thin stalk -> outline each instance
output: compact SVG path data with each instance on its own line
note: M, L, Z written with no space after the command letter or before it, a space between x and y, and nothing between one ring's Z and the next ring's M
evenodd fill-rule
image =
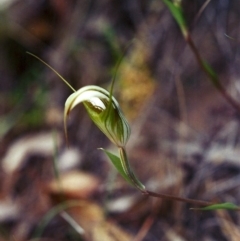
M127 52L127 51L131 45L133 41L131 41L125 48L122 54L117 62L115 69L115 71L111 82L110 95L110 99L112 99L113 92L115 81L116 81L117 73L119 69L120 65L122 62Z
M236 111L240 113L240 104L234 99L228 93L220 82L218 76L207 69L206 64L201 57L191 37L190 33L188 33L185 38L185 39L192 51L199 65L207 76L208 76L215 87L222 95L227 101L228 103L232 105L232 106Z
M128 159L126 151L124 147L119 147L120 157L121 163L125 173L130 180L131 182L137 189L141 191L143 195L170 200L183 202L192 204L200 206L207 206L211 205L216 204L216 203L205 201L192 199L180 197L162 193L157 193L152 191L146 190L144 185L140 182L133 172L129 162Z
M198 20L206 8L210 2L212 0L206 0L200 9L195 17L194 22L193 20L194 24L198 21Z
M81 202L73 200L71 201L63 202L55 206L44 215L42 219L39 223L36 229L33 234L33 238L40 238L42 235L46 227L54 217L64 211L73 207L77 207L80 206L81 208Z
M29 52L25 52L28 54L34 57L44 64L52 70L65 84L74 92L76 92L76 90L70 85L68 81L63 78L57 71L44 61L42 59L35 55Z
M195 57L199 65L202 69L203 71L208 77L214 86L220 93L231 106L239 113L240 113L240 103L233 98L225 89L223 85L221 83L218 76L212 68L202 58L191 37L191 35L187 26L186 23L185 17L184 17L182 9L181 4L178 4L178 2L167 0L163 0L163 1L166 5L177 23L182 33L183 37L189 46ZM206 0L205 4L204 4L202 9L206 8L205 7L210 1ZM202 11L201 8L200 11Z
M147 190L142 194L154 197L161 198L169 200L177 201L187 203L194 204L200 206L207 206L211 205L216 204L216 203L205 201L192 199L180 197L166 194L161 193L157 193Z

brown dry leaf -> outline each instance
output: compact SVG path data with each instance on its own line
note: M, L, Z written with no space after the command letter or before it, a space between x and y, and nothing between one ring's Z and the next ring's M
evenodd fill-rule
M129 212L130 209L134 206L138 204L139 204L140 200L139 196L135 195L124 195L126 196L117 197L116 199L112 199L107 202L107 205L106 205L109 212L118 213Z
M128 241L132 240L133 237L130 236L130 234L128 234L122 229L115 224L110 222L104 221L106 222L98 223L92 231L92 240L95 241L103 241L101 240L108 241Z
M227 240L232 241L239 241L240 239L240 231L238 226L236 226L230 216L226 210L217 210L217 214L221 229Z
M61 145L62 139L60 133L56 133L56 135L53 135L50 131L50 133L45 132L47 133L42 133L31 135L25 136L19 139L12 144L5 155L2 160L2 167L4 171L5 172L9 174L14 172L21 168L29 155L34 154L42 155L47 156L52 156L54 152L55 148L55 146L59 147Z
M127 224L133 222L137 222L151 213L153 209L153 202L150 201L149 197L142 195L139 191L139 193L132 194L128 196L113 198L110 200L106 202L106 207L108 212L114 215L117 215L117 220L122 222L123 223ZM156 198L155 201L157 200Z
M59 179L56 179L51 182L47 188L49 192L55 195L62 195L62 193L65 197L72 198L86 198L90 197L93 193L97 191L100 182L97 177L87 173L78 171L72 171L60 175Z
M186 239L181 236L181 235L177 233L175 229L167 226L168 225L161 225L164 226L164 229L166 240L171 241L186 241Z
M72 208L69 211L69 213L80 226L84 229L86 238L87 240L96 241L129 241L133 239L133 237L121 228L112 222L108 220L106 220L104 214L104 210L97 204L90 201L85 201L81 200L78 207Z

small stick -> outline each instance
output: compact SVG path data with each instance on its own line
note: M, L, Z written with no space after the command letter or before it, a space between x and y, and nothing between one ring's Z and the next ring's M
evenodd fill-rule
M197 205L202 206L207 206L211 205L216 204L216 203L205 201L192 199L180 197L166 194L161 193L157 193L150 191L146 190L145 192L142 192L142 194L154 197L161 198L169 200L171 200L183 202Z

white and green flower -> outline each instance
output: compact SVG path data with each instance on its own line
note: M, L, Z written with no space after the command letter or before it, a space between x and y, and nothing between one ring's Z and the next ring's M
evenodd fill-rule
M70 95L67 100L65 104L64 117L64 121L65 131L66 133L66 126L67 118L72 109L79 104L83 103L89 115L92 120L99 128L113 143L119 147L125 146L129 138L130 134L130 127L122 112L118 103L116 99L106 90L97 86L91 85L82 88Z

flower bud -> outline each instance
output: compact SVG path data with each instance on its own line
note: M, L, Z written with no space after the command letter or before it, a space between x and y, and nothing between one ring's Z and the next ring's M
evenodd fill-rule
M130 134L130 127L122 112L118 103L112 95L110 98L110 93L104 89L97 86L91 85L82 88L70 95L66 101L65 106L64 114L64 118L65 134L66 132L66 121L68 116L70 112L74 107L80 103L83 103L89 115L92 120L98 127L113 143L119 147L125 146L129 138Z

